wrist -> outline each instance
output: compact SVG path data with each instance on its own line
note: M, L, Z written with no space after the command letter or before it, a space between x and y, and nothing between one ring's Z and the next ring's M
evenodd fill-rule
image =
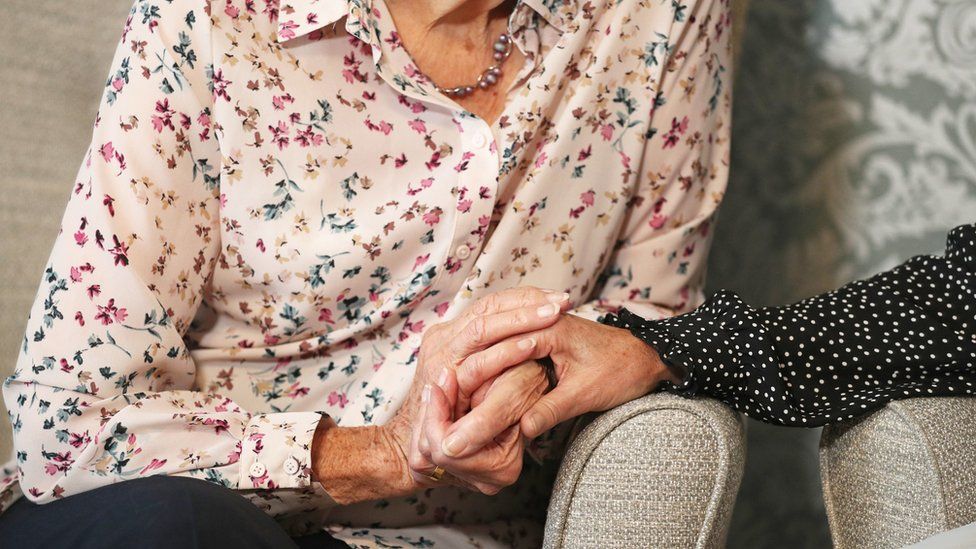
M320 423L313 438L312 449L312 479L319 482L336 503L346 505L365 501L409 495L420 489L410 475L404 451L392 431L384 426L339 427L329 418L324 418Z
M645 367L650 385L649 391L654 389L663 381L667 381L673 384L679 384L684 377L684 373L678 368L667 363L662 358L654 347L638 337L634 335L628 330L626 330L628 340L630 347L634 349L634 353L640 357L640 361Z

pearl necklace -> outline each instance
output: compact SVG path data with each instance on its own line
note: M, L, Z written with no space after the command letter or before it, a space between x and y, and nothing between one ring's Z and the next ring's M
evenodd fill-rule
M441 93L450 97L464 97L474 92L475 88L485 90L494 85L499 81L502 73L501 66L511 53L513 45L510 36L506 33L502 33L496 40L493 45L493 57L495 62L482 72L474 83L470 85L463 85L454 87L444 88L435 85L435 89Z

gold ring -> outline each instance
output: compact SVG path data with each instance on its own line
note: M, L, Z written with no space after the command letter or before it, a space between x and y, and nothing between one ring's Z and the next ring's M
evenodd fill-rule
M430 479L435 482L441 481L445 473L445 469L440 466L436 466L435 468L428 477Z

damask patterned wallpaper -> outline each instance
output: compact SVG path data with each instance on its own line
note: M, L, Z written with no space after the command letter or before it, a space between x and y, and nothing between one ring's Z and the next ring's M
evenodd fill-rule
M733 288L754 304L788 303L890 267L913 255L940 251L949 227L976 220L976 0L751 0L736 82L732 181L716 237L710 277L711 288ZM826 547L829 541L820 488L816 449L820 431L776 428L750 421L747 466L729 540L729 547Z

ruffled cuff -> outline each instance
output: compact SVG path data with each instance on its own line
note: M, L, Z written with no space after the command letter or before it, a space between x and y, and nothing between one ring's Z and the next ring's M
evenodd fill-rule
M686 397L692 397L699 392L698 377L696 373L696 369L679 350L675 349L675 338L661 320L647 320L635 314L626 308L622 308L616 313L609 315L601 320L605 324L629 330L634 336L643 341L654 349L663 363L680 380L677 384L665 379L658 388Z
M704 394L721 398L736 387L727 384L723 387L718 379L727 379L728 375L720 375L719 371L736 367L738 360L734 342L735 334L743 330L761 330L749 307L734 292L720 291L700 307L691 312L673 317L659 320L647 320L624 308L602 320L606 324L627 329L635 336L654 348L663 362L681 380L676 383L663 381L659 389L686 397Z

